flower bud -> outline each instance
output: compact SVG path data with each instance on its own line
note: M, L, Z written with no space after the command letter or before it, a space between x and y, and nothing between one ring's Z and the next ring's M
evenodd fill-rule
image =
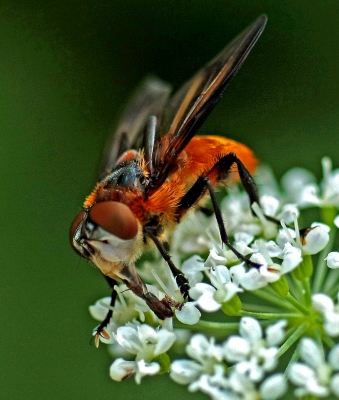
M242 306L242 303L238 295L235 295L227 302L222 303L222 307L221 308L224 313L229 316L237 316L240 314Z
M289 285L285 275L281 275L280 279L278 281L272 282L271 281L271 286L279 296L284 297L285 297L288 295L289 291Z
M302 234L301 238L302 248L303 254L316 254L322 250L327 244L329 240L329 235L327 231L321 226L318 225L308 229Z

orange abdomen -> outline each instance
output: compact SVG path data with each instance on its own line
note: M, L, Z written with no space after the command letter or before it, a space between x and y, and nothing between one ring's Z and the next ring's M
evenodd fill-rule
M253 152L246 146L240 143L230 139L216 136L195 136L186 147L185 150L187 157L185 165L182 172L185 176L186 182L193 183L199 176L207 174L222 157L230 153L235 153L251 174L253 174L256 168L258 161ZM237 171L237 167L234 165L228 179L229 182L238 181L239 177Z

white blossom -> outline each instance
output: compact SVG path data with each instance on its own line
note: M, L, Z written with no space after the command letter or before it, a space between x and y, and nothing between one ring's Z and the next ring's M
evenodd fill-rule
M272 329L269 335L270 339L269 342L264 338L262 329L258 321L250 317L243 317L240 322L240 336L236 335L231 335L225 342L223 346L224 356L227 361L232 362L238 362L235 366L235 371L240 374L247 376L252 381L256 382L262 380L267 371L272 371L276 366L278 361L277 356L278 348L271 343L276 344L272 338ZM284 335L283 330L285 323L280 321L273 329L277 335L280 341Z
M175 340L175 333L163 328L157 330L148 325L144 324L142 325L131 325L118 328L115 337L116 341L128 352L136 356L136 360L139 360L143 359L148 362L152 360L157 356L169 350Z
M339 336L339 304L334 304L333 300L328 296L324 294L320 293L312 295L312 301L313 307L323 315L324 321L324 328L327 334L332 337L336 337Z
M203 280L203 273L202 273L206 268L204 263L200 256L195 255L184 261L181 266L181 269L185 276L188 280L191 286L193 286Z
M312 395L321 397L325 397L329 396L331 392L337 396L339 392L337 385L338 379L338 373L333 373L339 370L339 345L337 345L331 349L328 355L328 362L325 361L322 350L319 347L316 342L308 338L303 338L300 343L300 359L304 362L297 362L292 364L288 371L288 376L291 382L299 387L295 390L296 397L300 397L308 395Z
M190 285L189 298L184 299L166 263L157 252L151 253L151 259L141 261L135 268L150 292L160 300L166 295L173 300L173 318L159 319L149 308L146 303L123 284L119 284L117 300L112 309L110 297L103 298L90 307L90 313L97 321L103 321L110 309L114 313L99 339L108 346L114 360L110 369L111 378L119 382L133 375L138 384L143 377L156 375L169 370L171 379L178 384L186 385L189 392L200 391L213 400L274 400L287 397L287 387L295 393L293 398L305 396L339 398L339 293L335 295L339 280L339 252L328 248L339 228L339 215L335 208L339 208L339 170L333 170L328 158L323 160L324 180L319 186L313 175L305 170L296 169L285 174L281 186L272 176L260 178L261 170L258 171L260 198L260 205L255 203L250 208L247 194L236 187L228 187L228 196L220 203L227 234L231 244L244 257L239 259L230 248L221 242L219 228L214 215L209 217L197 210L189 215L168 238L170 245L169 253L174 264L182 270ZM315 221L307 227L298 221L305 221L303 209L310 206L323 208L319 214L327 221ZM320 253L326 246L328 256ZM271 216L280 222L274 223L267 216ZM310 334L320 342L307 338ZM291 353L293 362L289 363Z
M142 377L149 375L155 375L159 372L160 368L159 364L155 362L147 363L143 360L135 361L128 361L118 358L112 364L110 368L110 375L113 380L117 381L121 381L135 374L136 383L140 384Z
M327 266L331 269L338 269L339 267L339 252L335 252L337 251L333 252L330 252L326 258L325 259L327 262Z
M191 339L189 343L186 347L186 353L194 360L175 360L172 364L170 374L172 379L181 384L186 384L194 382L205 374L212 375L216 363L221 363L223 356L222 348L220 346L216 345L213 339L208 340L203 334L196 334Z
M322 159L323 175L323 181L319 187L315 182L310 182L307 184L303 184L298 187L300 188L295 188L295 195L297 203L302 207L313 206L325 206L323 207L332 206L339 206L339 170L332 170L332 166L331 161L327 156Z

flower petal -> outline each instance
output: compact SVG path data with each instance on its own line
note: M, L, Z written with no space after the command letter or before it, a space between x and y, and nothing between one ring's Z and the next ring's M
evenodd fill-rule
M201 315L200 311L196 308L194 304L193 304L189 302L184 304L182 309L180 310L176 310L175 314L177 319L181 322L188 325L192 325L196 324L199 320L201 316Z
M194 361L188 360L182 359L184 360L176 360L172 362L170 372L170 377L177 383L181 384L186 385L196 380L200 375L202 370L202 366Z
M285 378L283 374L279 373L272 375L269 377L260 385L259 389L261 396L262 400L275 400L281 397L286 393L287 389L287 383Z
M110 376L113 380L117 381L121 381L135 374L137 369L137 365L135 361L127 361L121 358L119 358L114 361L110 367Z

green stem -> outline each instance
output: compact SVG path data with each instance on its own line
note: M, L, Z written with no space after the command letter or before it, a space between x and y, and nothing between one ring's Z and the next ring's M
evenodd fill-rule
M260 311L269 312L276 312L280 311L277 309L277 307L266 305L249 303L245 302L242 302L242 308L247 311L260 312Z
M297 309L302 313L306 315L310 314L309 313L309 310L305 307L289 293L285 298Z
M278 357L279 357L287 351L307 330L309 325L306 321L297 328L294 331L287 339L279 349L278 352Z
M262 289L249 292L253 295L273 304L278 306L280 308L284 308L290 310L294 309L293 308L285 299L277 295L274 291L267 288L262 288Z
M292 364L298 361L299 360L300 352L299 346L297 346L292 355L292 356L289 361L284 373L285 377L289 376L288 375L289 370Z
M314 337L315 340L318 345L319 349L321 349L323 360L324 362L325 360L325 354L323 344L322 337L320 332L319 329L313 329L313 333Z
M326 335L323 335L322 338L323 343L329 348L331 349L332 348L336 345L336 342L331 338Z
M311 295L310 282L309 278L305 278L302 280L302 284L304 291L305 306L309 308L311 305Z
M337 293L338 279L338 271L335 269L329 271L325 282L322 289L323 292L329 294L335 289L335 293Z
M291 290L293 288L293 293L290 289L290 292L294 298L300 300L302 297L302 286L300 280L296 279L294 275L294 274L290 273L292 274L288 274L289 282L290 286Z
M233 322L227 323L207 321L203 320L199 320L195 325L190 325L189 329L192 331L204 332L208 331L212 332L216 336L223 336L223 337L227 334L238 332L239 328L239 322ZM187 325L183 324L178 321L175 321L175 328L183 328L187 329Z
M250 316L259 319L279 320L283 319L300 318L300 315L295 313L274 313L258 312L254 312L243 310L242 310L240 314L242 316Z

